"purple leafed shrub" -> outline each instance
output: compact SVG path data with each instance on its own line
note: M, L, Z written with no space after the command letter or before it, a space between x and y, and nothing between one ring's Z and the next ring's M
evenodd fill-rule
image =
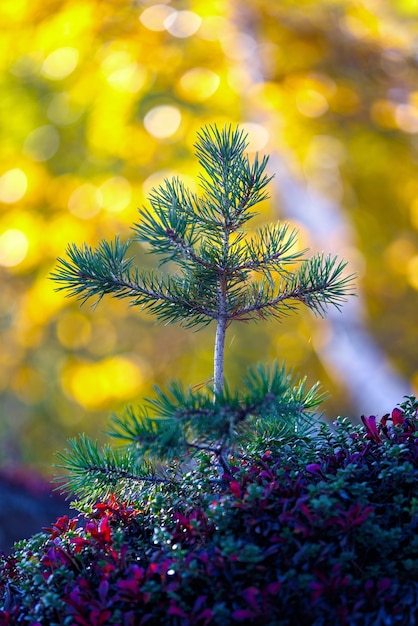
M313 625L374 626L392 624L418 624L418 421L415 402L411 400L379 421L374 417L363 418L365 430L340 419L333 430L326 428L314 439L285 446L281 452L266 452L261 458L237 460L221 485L196 490L196 481L205 479L196 471L179 493L166 495L163 502L160 494L145 504L134 500L127 505L112 499L72 518L60 517L50 528L26 542L20 543L12 556L2 558L0 625L10 624L99 626L108 624L192 626L250 624L264 626Z

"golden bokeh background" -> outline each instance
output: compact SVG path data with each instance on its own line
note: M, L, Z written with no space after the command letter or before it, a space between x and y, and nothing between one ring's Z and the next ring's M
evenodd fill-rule
M235 385L247 365L255 361L284 360L312 384L319 379L332 396L324 405L328 417L371 410L366 398L377 403L376 412L393 400L392 377L395 393L418 393L418 3L414 0L279 0L166 0L1 0L0 91L1 122L0 165L0 465L26 464L49 474L55 451L63 448L68 437L83 431L100 438L110 413L151 394L153 386L178 377L193 386L211 378L213 327L196 334L174 326L162 327L140 310L128 309L125 302L105 298L95 311L57 294L49 275L69 242L95 244L102 238L129 237L130 228L152 187L175 174L195 190L198 170L192 153L197 131L205 123L241 124L249 134L249 151L272 154L270 173L275 174L270 200L261 205L257 223L285 218L300 229L300 246L340 253L357 273L357 302L329 320L316 320L307 310L283 322L231 327L227 341L227 377ZM149 267L154 260L136 248L138 263Z

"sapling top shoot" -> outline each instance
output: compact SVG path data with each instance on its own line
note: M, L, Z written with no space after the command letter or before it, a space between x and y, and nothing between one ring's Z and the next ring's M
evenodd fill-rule
M195 154L203 170L199 176L202 195L193 194L177 177L152 190L149 199L150 208L140 208L138 223L133 226L134 235L130 241L122 244L117 236L113 242L101 241L96 248L71 244L67 250L68 259L59 259L58 269L52 275L58 286L84 301L95 297L97 302L106 294L129 299L132 306L140 306L164 322L178 322L186 327L203 326L214 322L216 326L214 348L213 387L215 398L224 391L225 335L231 322L283 317L301 303L322 316L328 304L339 307L350 291L352 276L343 276L345 263L334 257L321 254L304 259L305 252L296 249L297 232L284 223L265 224L252 236L247 236L245 230L248 221L255 217L255 206L268 197L266 188L271 178L266 172L268 157L250 159L246 153L247 137L239 128L207 126L198 135ZM133 242L147 244L150 253L160 256L160 266L169 261L178 266L175 274L159 274L134 267L132 258L127 257L128 249Z

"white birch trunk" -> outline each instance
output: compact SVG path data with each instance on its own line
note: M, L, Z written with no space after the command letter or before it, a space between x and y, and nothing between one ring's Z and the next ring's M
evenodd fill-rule
M356 298L352 297L343 307L342 314L332 307L328 310L329 341L315 345L318 356L332 379L342 382L359 414L376 413L381 415L389 411L407 395L412 394L409 383L395 372L384 353L368 331L369 322L362 292L358 289ZM309 229L314 249L344 256L344 250L356 248L354 229L342 206L330 200L318 191L308 190L306 184L290 171L286 164L291 156L285 147L273 145L271 141L265 149L270 153L269 172L276 174L273 183L281 200L281 218L295 219ZM241 96L244 110L248 95L254 92L255 85L265 82L263 62L259 52L260 48L254 26L257 22L256 10L241 4L235 15L235 30L254 42L254 49L250 63L244 55L240 68ZM248 106L248 121L263 126L273 139L277 133L277 121L274 113L256 112L253 100Z

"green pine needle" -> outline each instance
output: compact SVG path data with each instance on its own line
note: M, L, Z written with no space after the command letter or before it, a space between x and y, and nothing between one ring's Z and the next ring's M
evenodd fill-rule
M97 443L82 434L78 439L70 439L69 444L69 449L57 455L59 462L56 466L66 472L55 479L60 485L60 490L69 493L75 493L79 499L85 502L93 502L97 499L107 499L112 495L118 495L124 498L139 498L140 494L149 484L168 483L170 478L159 474L151 464L141 461L141 457L128 450L124 450L106 445L100 450Z

